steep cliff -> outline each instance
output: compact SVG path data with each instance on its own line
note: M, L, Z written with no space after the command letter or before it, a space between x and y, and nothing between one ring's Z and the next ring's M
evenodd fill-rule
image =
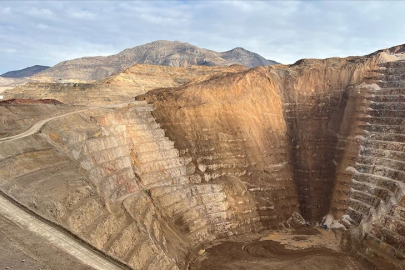
M258 213L265 218L273 211L276 221L272 223L273 228L286 216L290 215L299 204L300 213L309 221L318 221L329 212L332 194L336 180L336 168L342 160L342 153L338 145L339 141L346 141L346 134L340 134L340 129L349 128L342 125L349 96L349 86L360 83L377 60L371 57L367 58L330 59L324 60L303 60L291 66L262 67L189 86L183 87L173 91L167 89L153 90L137 99L145 99L153 103L156 109L153 114L167 131L169 137L176 142L177 148L190 153L195 164L200 168L199 172L207 182L231 176L234 178L224 181L235 182L235 177L244 184L255 199L256 209L262 209Z
M137 269L184 269L196 253L224 239L232 239L241 244L225 243L212 249L200 266L214 265L215 251L230 248L220 259L227 263L237 255L247 259L242 263L247 270L260 257L260 264L266 265L274 254L287 254L305 264L303 269L322 269L330 262L330 269L362 269L340 252L320 252L325 260L311 258L319 249L297 252L287 251L274 243L251 238L267 231L294 227L299 241L304 237L299 230L314 232L301 226L323 222L329 227L347 230L342 237L342 247L356 257L369 269L404 269L404 161L403 96L405 64L400 46L362 57L301 60L291 66L279 65L246 69L239 66L178 68L137 65L95 84L32 84L13 93L22 97L39 97L43 88L48 96L74 105L28 104L2 104L2 122L7 127L0 142L0 187L2 191L48 219L60 224L97 248ZM31 124L48 119L37 132L29 133ZM333 241L339 241L342 233L337 230ZM285 267L286 260L273 265ZM92 106L75 106L88 103ZM25 135L15 137L16 132ZM231 262L228 266L237 267Z

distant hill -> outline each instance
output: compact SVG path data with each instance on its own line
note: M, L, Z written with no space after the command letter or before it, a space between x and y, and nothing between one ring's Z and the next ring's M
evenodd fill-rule
M217 52L205 49L186 43L166 41L161 40L124 50L118 54L104 57L86 57L62 62L35 76L37 80L49 81L62 79L63 80L76 80L89 81L102 79L110 75L121 71L135 64L146 64L170 66L181 67L186 67L191 65L214 66L228 66L232 64L240 64L249 68L262 65L271 65L278 62L266 59L255 53L246 50L242 48L238 48L225 52Z
M0 75L1 76L5 78L21 78L28 77L32 76L49 68L51 67L47 66L36 65L34 66L25 68L20 70L10 71Z
M258 66L266 66L271 65L278 64L278 62L272 60L268 60L257 54L244 49L240 47L236 48L226 52L219 53L220 57L226 60L231 63L234 63L243 65L249 68L255 67Z

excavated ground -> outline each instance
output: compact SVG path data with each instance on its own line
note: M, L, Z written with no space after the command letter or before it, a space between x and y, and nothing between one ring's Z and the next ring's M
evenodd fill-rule
M25 270L40 269L44 270L59 269L89 270L94 268L82 263L73 256L56 247L46 239L36 235L30 231L23 228L16 224L11 222L3 217L0 217L0 269L12 269Z
M360 270L365 269L352 256L342 253L339 248L340 236L340 231L329 231L305 227L295 230L287 230L271 232L263 237L254 236L246 237L240 237L219 243L201 252L192 258L189 268L190 270L211 269L215 270L228 269L265 270L263 269L314 270L339 270L343 269L354 270Z
M404 123L405 61L384 62L395 53L404 51L401 47L363 57L335 58L320 60L302 60L291 66L260 67L249 70L240 67L175 69L146 66L136 66L97 84L30 84L6 92L4 96L34 99L56 99L69 104L0 104L0 187L2 194L19 202L12 206L31 209L25 214L2 207L4 223L0 228L6 249L17 250L8 261L23 269L25 262L33 267L45 266L56 269L51 259L57 255L66 259L65 269L80 269L91 261L117 268L177 270L187 268L198 269L362 269L354 257L368 269L405 269L405 136ZM63 238L69 245L59 245L60 253L46 252L59 234L56 230L69 231ZM327 231L312 226L320 222L339 230ZM19 235L18 229L23 230L23 238L13 240L12 234ZM37 238L41 248L26 240ZM28 230L33 232L34 237L25 236Z

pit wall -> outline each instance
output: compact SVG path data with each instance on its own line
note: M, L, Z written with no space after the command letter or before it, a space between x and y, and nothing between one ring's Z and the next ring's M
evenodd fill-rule
M359 115L357 124L353 135L356 135L359 151L352 166L346 168L347 180L351 188L348 192L349 197L347 211L359 225L351 230L349 245L345 247L354 253L368 267L378 269L405 269L404 261L405 257L405 210L404 206L405 182L405 151L404 112L405 62L401 61L382 63L374 70L374 84L360 86L357 93L362 102L363 106L359 108Z
M115 217L97 217L92 226L106 226L100 229L100 234L108 229L107 236L96 235L91 239L97 242L97 247L108 250L116 256L123 258L132 265L137 265L137 253L131 253L135 249L145 246L145 254L155 254L159 258L151 258L141 262L149 267L157 267L156 263L161 262L165 268L172 261L183 268L190 249L217 238L232 225L228 220L228 203L222 185L201 184L200 176L194 174L195 168L188 157L180 154L151 115L153 108L142 101L121 109L102 109L89 111L84 117L74 116L67 123L65 119L57 120L49 124L45 129L52 144L78 163L81 169L86 171L90 184L103 200L106 208ZM122 236L112 244L108 238L108 234L115 234L121 231ZM83 209L81 213L84 217L94 215L95 209ZM153 244L142 243L147 235ZM125 218L120 216L123 206ZM124 223L123 228L114 224ZM76 219L69 226L74 226ZM139 260L146 256L141 254ZM128 254L135 254L131 258Z
M363 82L375 65L377 60L373 58L353 58L342 59L334 58L322 60L302 60L289 67L281 67L275 71L283 82L282 91L284 103L284 114L287 125L287 135L289 142L290 163L293 169L293 178L297 189L301 214L306 220L314 223L318 222L330 211L332 199L336 183L341 183L338 169L346 161L348 151L352 151L350 144L352 139L348 137L352 124L354 98L350 87Z
M284 223L298 208L296 188L293 181L292 169L289 162L289 154L288 141L286 137L287 127L283 114L283 102L278 86L270 79L267 68L262 67L218 79L214 79L192 86L179 88L175 91L157 90L139 98L153 103L156 109L152 114L181 153L189 157L203 183L219 185L223 187L228 199L229 209L227 218L230 223L227 229L227 235L251 233L270 228L282 228Z
M103 108L93 109L51 120L36 134L0 144L0 188L6 193L42 216L63 226L96 247L125 262L136 269L173 269L184 268L190 252L214 240L235 234L251 232L250 225L262 221L251 205L254 200L246 194L246 187L241 183L228 186L226 182L209 183L202 181L202 176L198 174L189 154L176 149L173 142L166 136L164 131L151 115L154 107L143 102L136 102L120 108ZM235 207L246 210L241 214L250 218L242 221Z
M241 190L240 195L243 199L234 206L240 220L251 220L248 230L258 230L283 227L282 223L295 211L299 211L307 221L318 222L325 215L329 213L336 183L341 182L338 169L346 160L346 151L351 148L349 138L352 122L353 103L350 86L361 83L378 61L376 57L352 58L343 59L303 60L291 66L278 65L266 68L262 67L228 76L219 80L214 79L194 86L180 88L175 91L155 90L137 98L153 103L156 109L152 114L167 132L167 136L174 141L177 149L189 155L196 167L196 174L200 175L203 181L210 183L221 183L231 189ZM245 212L255 214L253 216L241 215Z
M107 126L103 127L94 119L100 114L113 116L114 110L100 110L74 114L50 121L41 129L40 133L16 140L0 143L1 190L44 217L56 222L92 244L96 247L125 262L136 269L176 269L183 268L189 252L189 242L178 229L174 228L162 218L161 212L153 202L149 191L143 188L133 169L130 149L127 145L125 136L119 132L112 134ZM133 110L145 110L150 114L149 107L142 108L143 103Z
M394 248L396 258L403 253L403 218L402 181L403 171L402 104L395 104L402 92L401 73L405 68L400 65L387 66L381 82L377 81L386 93L379 97L373 87L355 85L371 79L369 72L377 69L378 58L370 56L363 58L304 60L290 66L261 67L196 84L168 90L156 90L138 98L150 102L139 101L127 106L98 108L52 120L45 125L38 134L0 144L0 186L3 191L47 218L57 222L97 247L139 269L183 269L190 251L231 235L246 234L283 227L294 212L301 212L307 221L316 221L329 212L338 218L347 212L359 226L351 232L351 242L358 255L375 266L374 258ZM383 243L381 250L369 239ZM398 266L395 260L390 265Z

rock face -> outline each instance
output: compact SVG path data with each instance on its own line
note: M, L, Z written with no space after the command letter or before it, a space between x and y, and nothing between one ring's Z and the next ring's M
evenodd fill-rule
M96 247L138 269L185 269L191 254L221 239L250 235L272 229L300 226L306 222L314 224L324 219L329 227L348 229L344 234L342 246L353 254L369 269L403 269L405 235L404 198L404 162L403 97L405 61L401 61L401 46L362 57L336 58L321 60L306 59L289 66L258 67L248 70L239 66L178 68L137 65L94 84L34 84L14 89L15 95L35 97L44 89L47 98L54 98L68 104L1 104L2 121L7 128L0 142L0 189L43 216L67 228ZM5 138L25 130L33 123L57 112L63 116L47 122L39 132L12 141ZM240 254L272 254L271 242L257 242L244 251L242 245L234 244ZM328 261L341 268L346 265L358 270L354 263L346 264L327 251ZM313 261L322 270L320 260L306 257L302 260L310 270ZM76 104L92 104L85 109Z
M308 60L300 62L292 66L262 67L185 87L181 91L155 90L137 98L152 102L157 109L152 113L167 131L169 137L175 141L178 149L191 153L195 164L206 181L217 181L222 178L232 177L229 182L241 181L254 197L257 209L267 209L261 213L267 218L267 214L273 212L275 219L272 225L275 226L284 218L281 214L284 210L288 216L299 205L301 213L307 221L318 221L329 211L334 184L336 180L336 167L342 159L338 140L347 140L340 130L346 128L342 123L347 101L347 86L360 82L373 63L373 59L361 58L344 59Z
M403 263L405 251L404 214L404 181L405 177L404 158L405 143L403 126L404 100L403 96L405 83L403 74L405 69L405 62L401 61L380 63L371 77L377 83L371 86L361 84L356 93L358 102L362 104L357 115L353 135L356 135L359 152L356 162L342 173L345 181L351 177L351 187L350 192L347 186L340 189L339 193L350 194L347 204L349 213L360 225L357 229L358 234L354 234L354 246L358 251L359 258L369 265L378 267L380 269L404 269Z
M180 91L156 90L147 95L147 100L156 99L154 104L157 109L152 113L165 130L167 130L168 137L175 141L176 148L190 155L199 175L208 183L216 183L226 186L233 195L231 208L236 212L235 221L241 225L246 224L242 230L258 230L271 227L275 228L284 220L288 219L294 211L298 211L298 202L296 190L293 180L292 169L289 164L288 141L286 136L287 128L282 112L282 101L280 93L272 90L275 86L268 76L268 68L256 68L256 69L239 73L222 78L218 78L184 88Z
M52 121L42 129L41 133L18 140L3 143L1 154L2 189L21 202L47 218L56 221L94 245L125 261L136 269L140 269L144 267L177 269L176 263L184 264L187 253L187 239L174 227L170 227L150 197L152 187L188 183L190 171L187 167L187 161L181 158L150 115L152 107L143 103L138 103L130 108L120 110L108 109L94 110L88 113L80 113ZM171 158L162 159L159 155L159 147L171 154ZM171 169L171 175L160 173L163 168ZM7 168L19 168L12 174ZM154 160L160 161L155 165Z
M7 72L1 75L2 77L7 78L20 78L29 77L41 72L51 67L47 66L36 65L34 66L25 68L20 70L12 71Z
M135 64L142 64L172 66L177 67L187 67L192 65L211 66L228 66L234 64L240 64L249 68L254 66L275 64L275 61L267 60L257 54L248 51L241 48L237 48L227 52L221 53L197 47L187 43L165 41L157 41L125 50L115 55L104 57L88 57L62 62L34 77L38 80L43 81L55 81L59 79L68 80L72 80L89 81L102 79L110 75L121 71Z
M337 220L347 213L358 223L362 224L352 238L361 258L369 264L384 268L388 267L401 268L403 257L404 235L400 228L402 221L399 215L403 193L401 129L402 122L394 120L401 115L401 101L403 62L398 60L403 55L394 55L396 62L382 64L395 53L389 50L364 57L354 57L345 59L303 60L291 66L280 66L265 68L258 68L228 76L219 83L212 80L184 88L180 91L154 90L139 98L153 103L157 109L152 113L167 130L169 138L175 141L177 148L190 153L203 178L211 182L221 182L223 177L236 177L245 184L252 195L259 191L253 200L260 219L267 218L267 213L259 211L273 204L279 218L283 212L290 214L295 199L301 213L307 221L317 222L328 213L333 213ZM246 164L246 170L235 176L239 163ZM228 159L232 160L232 169L228 171L224 165ZM278 125L263 117L264 115L277 119ZM229 143L244 141L242 148ZM276 162L267 160L268 150ZM276 219L274 223L264 223L270 227L281 221ZM285 173L280 173L280 164L284 165ZM283 149L285 154L281 155L275 149ZM295 185L289 187L287 179L291 180ZM285 195L274 190L286 190ZM238 182L234 179L224 180L233 183ZM226 146L221 145L225 135ZM374 75L376 70L383 74ZM402 50L395 47L395 52ZM282 195L282 203L278 197ZM289 203L284 203L290 197Z

